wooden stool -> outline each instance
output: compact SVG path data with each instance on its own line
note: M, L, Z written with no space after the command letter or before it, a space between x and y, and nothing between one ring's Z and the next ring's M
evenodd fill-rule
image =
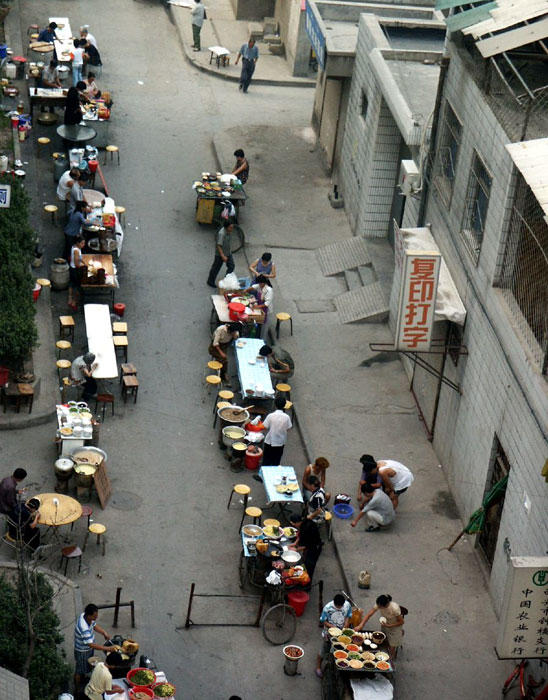
M291 315L285 312L281 312L276 314L276 338L279 338L280 327L282 322L286 321L290 321L290 331L291 337L293 334L293 324Z
M17 387L19 394L17 405L17 413L20 409L20 405L22 401L26 401L29 406L29 415L32 411L34 396L34 389L32 385L27 383L18 383Z
M68 389L73 388L76 390L76 398L78 399L80 395L80 391L83 390L83 384L78 384L70 377L63 377L61 380L61 402L64 403L66 402L66 393Z
M116 153L118 158L118 165L120 165L120 156L119 147L114 145L107 145L105 151L105 156L104 163L106 166L108 154L110 153L111 157L111 162L113 161L113 157L114 153Z
M129 363L122 363L120 373L120 386L122 383L124 376L137 376L137 370L133 364Z
M244 496L243 506L244 504L244 512L247 507L248 498L251 491L250 487L244 484L235 484L232 489L229 499L227 507L228 510L230 507L232 498L234 493Z
M51 283L49 279L43 278L39 278L35 281L42 287L51 287Z
M116 353L120 348L122 350L123 356L126 363L128 362L128 340L127 336L113 336L113 341L115 348Z
M216 426L217 418L217 412L219 409L228 407L231 405L230 402L226 401L219 401L214 407L214 419L213 428L217 427Z
M74 341L74 334L75 324L73 316L59 316L59 335L62 339L67 331L73 343Z
M51 214L52 222L54 225L56 222L56 214L58 210L58 206L49 204L44 206L44 212Z
M68 360L66 360L61 359L56 362L56 367L57 365L59 379L62 381L63 377L62 374L63 370L70 370L71 366L71 362Z
M47 137L39 137L37 140L37 156L39 159L40 155L41 149L49 144L50 144L51 140Z
M133 395L134 399L134 404L136 403L139 386L139 382L135 375L123 376L122 391L121 395L125 404L128 394Z
M95 411L97 412L98 403L102 404L102 418L104 423L106 405L111 404L112 415L114 416L114 396L111 394L98 394L95 401Z
M93 514L93 510L90 506L84 505L81 506L82 512L80 518L87 517L87 528L89 528L90 524L91 515ZM74 527L74 523L75 522L71 523L71 531L72 531ZM85 545L84 548L85 550Z
M261 518L262 514L262 510L260 508L253 506L248 506L244 511L240 524L239 531L241 532L244 521L246 516L252 518L252 523L260 525Z
M280 527L280 523L277 519L273 519L272 518L268 519L263 520L263 527L273 526L274 527Z
M64 559L65 563L64 575L67 576L67 569L69 560L74 559L78 559L78 573L80 573L81 569L82 550L78 546L74 545L70 545L65 547L61 549L61 560L58 568L61 568Z
M56 342L56 347L58 351L58 359L61 359L61 355L64 350L68 350L72 347L71 342L64 340L60 340Z
M30 33L34 34L35 33L38 35L40 28L38 24L30 24L27 29L27 35Z
M276 389L276 393L286 395L289 400L291 397L291 385L290 385L286 383L278 383L275 388Z
M221 382L221 378L217 375L208 375L205 379L207 387L208 392L209 394L212 388L218 386Z
M83 547L83 551L85 551L90 533L96 535L97 539L95 540L97 545L102 545L102 555L105 556L105 541L104 534L107 528L103 525L99 523L92 523L88 528L85 539Z
M118 216L118 218L121 224L123 224L124 215L126 211L126 208L122 206L116 205L115 206L115 212Z
M214 360L210 360L207 364L208 369L214 372L215 372L219 373L223 366L221 362Z
M115 334L127 334L128 330L128 324L125 322L114 322L112 326L114 335Z

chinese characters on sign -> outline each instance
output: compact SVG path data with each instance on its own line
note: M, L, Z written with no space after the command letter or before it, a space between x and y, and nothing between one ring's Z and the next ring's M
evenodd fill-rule
M498 658L543 658L548 656L548 557L511 557L509 567L496 647Z
M396 333L396 349L405 351L418 352L429 351L434 321L435 308L438 280L441 263L441 256L438 252L405 250L403 254L403 260L398 318Z
M11 186L4 184L0 184L0 208L9 208L10 206L11 190Z
M308 1L306 3L305 27L320 67L323 71L325 68L325 48L326 44L325 39L317 19Z

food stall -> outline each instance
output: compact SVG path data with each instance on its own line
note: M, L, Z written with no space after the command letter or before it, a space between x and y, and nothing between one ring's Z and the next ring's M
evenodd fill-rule
M115 291L118 286L115 266L112 259L112 255L108 254L88 254L80 256L85 265L80 268L81 274L81 293L83 300L94 294L106 294L111 305L114 303Z
M124 235L119 219L115 211L115 203L113 199L96 190L84 189L84 199L91 209L86 218L92 222L92 226L84 226L87 247L95 252L106 253L115 253L119 257L122 250Z
M261 508L263 511L268 509L277 508L280 517L285 517L287 520L291 514L290 505L297 504L301 507L304 502L303 496L300 488L294 467L290 466L267 466L263 465L258 473L262 479L265 491L267 504Z
M245 206L247 196L240 181L232 175L228 174L203 172L200 180L195 180L192 186L197 195L196 208L196 222L210 224L216 221L220 221L220 214L222 207L221 200L229 200L234 207L235 212L234 221L238 221L239 208Z
M70 401L66 404L56 405L57 424L58 422L57 434L57 438L59 446L59 454L63 456L70 455L75 448L84 446L85 440L90 440L92 437L92 416L87 403L83 402Z
M212 333L220 324L231 322L236 319L230 315L229 303L239 303L244 305L244 312L238 314L237 319L243 325L244 329L242 337L251 335L256 325L260 327L264 324L265 316L261 310L253 309L250 304L251 300L255 301L255 297L250 294L244 295L240 293L234 294L215 294L211 296L212 307L210 321L210 329ZM259 338L261 334L261 327L258 331Z

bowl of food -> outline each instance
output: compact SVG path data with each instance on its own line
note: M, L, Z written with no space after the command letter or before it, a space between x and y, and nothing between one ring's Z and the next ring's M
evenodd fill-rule
M346 660L342 659L337 659L335 662L336 666L341 669L347 669L349 666L348 662Z
M390 665L388 662L384 661L378 661L376 664L376 668L381 671L387 671L390 669Z
M352 638L352 643L357 645L360 646L363 644L364 640L364 639L361 635L355 634L353 634L351 640Z
M301 647L294 645L288 645L283 648L283 653L286 658L293 659L300 659L304 655L304 651Z
M360 647L358 645L352 644L347 644L346 650L351 652L355 652L356 653L360 651Z
M350 669L351 668L355 670L362 669L364 665L364 662L358 659L351 659L349 662Z
M332 637L338 637L342 634L342 630L336 627L330 627L332 628L328 628L328 634Z
M342 630L342 634L347 636L352 637L355 633L355 631L353 629L349 628L345 628Z
M351 659L361 660L361 656L359 652L354 651L350 651L349 653L348 651L348 658Z
M133 687L152 687L156 682L156 677L154 672L146 668L138 667L129 671L126 677L129 684Z
M261 535L262 533L262 529L259 525L248 524L243 527L243 531L244 535L246 535L250 537L257 537Z
M153 684L152 688L155 698L171 698L175 696L176 689L174 685L170 683L164 682Z
M337 639L339 642L344 644L347 645L351 643L351 639L350 637L345 635L342 635L337 638Z
M289 564L296 564L301 561L301 555L298 551L289 550L284 552L282 555L282 560Z
M154 697L154 692L151 688L143 686L137 686L130 689L128 693L130 700L152 700Z
M283 533L283 529L278 526L269 525L263 528L263 533L267 538L272 539L278 539L282 537Z
M382 652L376 652L375 655L375 659L378 661L388 661L390 657L389 657L389 653L385 652L380 651Z
M363 668L367 670L371 671L376 669L376 662L371 660L369 661L364 661L363 664Z
M386 638L386 634L384 632L380 631L376 631L372 633L372 638L374 642L378 645L384 642Z
M333 655L337 659L347 659L348 657L348 653L342 650L336 650Z
M363 652L361 655L361 659L364 661L375 661L375 656L373 653L369 652Z
M346 646L336 641L333 641L332 639L332 649L335 650L345 651Z
M284 527L283 530L284 536L290 539L292 539L296 537L297 536L297 532L296 528L292 527ZM340 630L338 634L337 636L340 635Z

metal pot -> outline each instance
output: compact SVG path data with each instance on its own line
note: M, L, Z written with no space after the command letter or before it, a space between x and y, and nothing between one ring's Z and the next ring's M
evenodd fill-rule
M70 458L60 458L55 462L54 467L55 473L58 480L63 481L69 480L73 474L74 464L73 460Z
M223 444L229 447L234 443L239 442L244 438L246 433L245 429L240 427L236 425L228 425L222 429L223 439L222 437ZM226 433L233 433L233 436L230 436Z
M70 453L74 460L74 461L78 461L78 455L84 453L90 452L95 453L102 456L105 465L107 461L107 453L101 449L96 447L88 446L90 447L77 447L73 449Z
M281 557L284 562L293 566L297 564L301 561L302 557L300 553L292 550L288 550L283 553Z
M98 467L88 464L76 464L74 467L75 482L77 487L86 488L91 488L93 484L93 478L96 471Z

